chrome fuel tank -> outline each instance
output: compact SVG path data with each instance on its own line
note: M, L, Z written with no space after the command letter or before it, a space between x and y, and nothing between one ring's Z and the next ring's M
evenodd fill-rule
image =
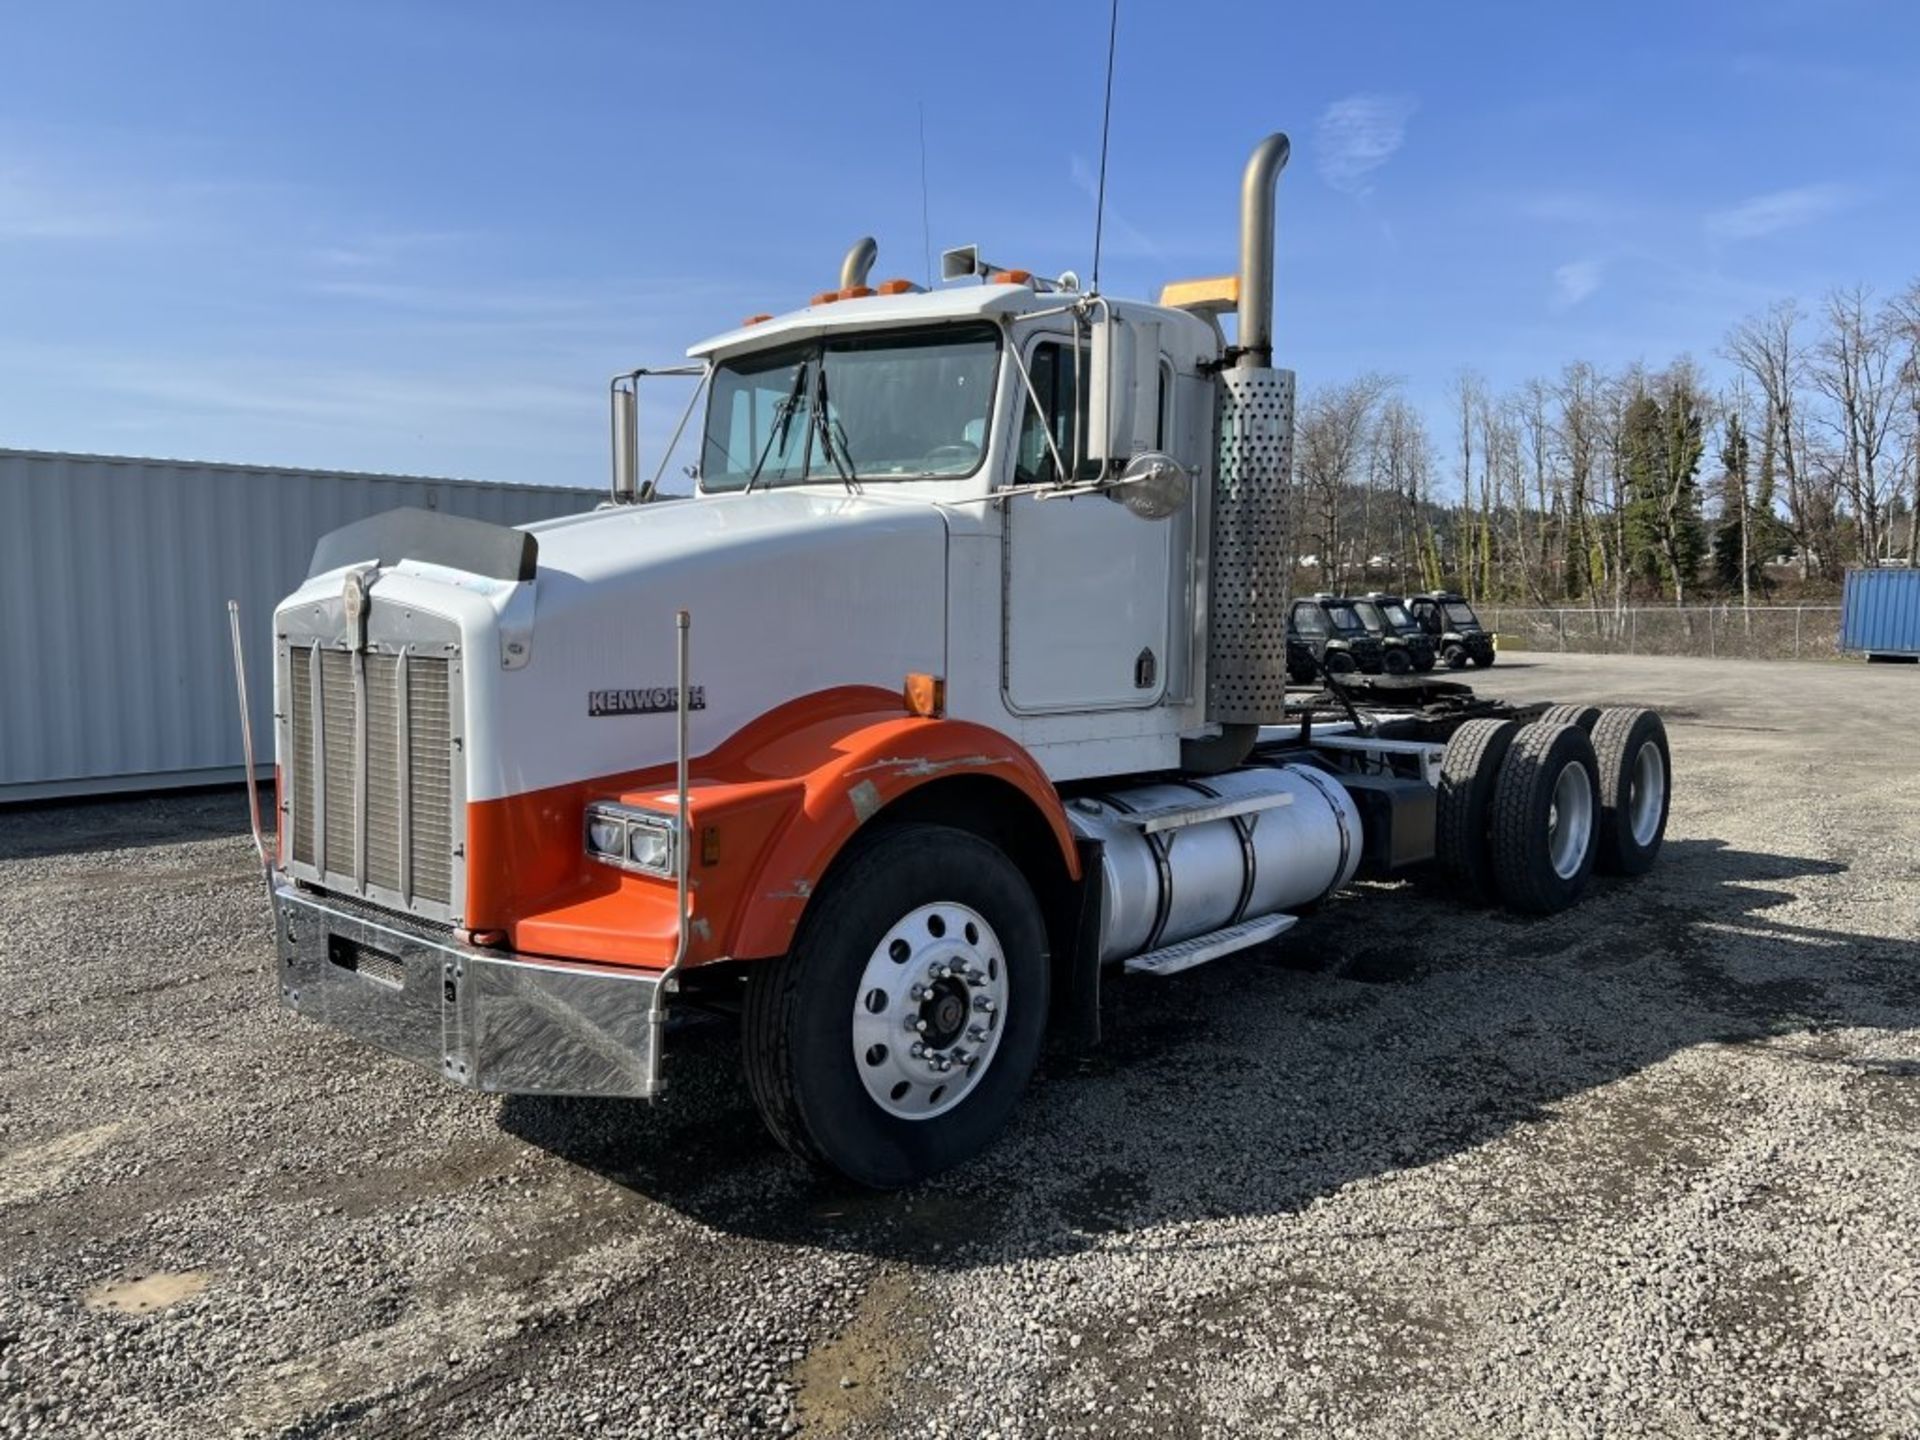
M1307 765L1253 766L1202 779L1169 781L1077 797L1067 807L1070 822L1079 835L1103 842L1100 882L1105 895L1098 953L1105 964L1262 916L1307 905L1351 880L1361 854L1361 819L1348 793L1330 774ZM1222 818L1203 818L1213 811L1238 808L1248 801L1260 807Z

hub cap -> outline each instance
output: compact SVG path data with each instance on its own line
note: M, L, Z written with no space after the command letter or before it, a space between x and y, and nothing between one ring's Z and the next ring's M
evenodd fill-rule
M1657 745L1650 741L1643 744L1635 758L1631 775L1628 808L1631 832L1637 845L1643 848L1651 844L1659 827L1664 804L1666 785L1665 761Z
M1548 817L1548 851L1555 873L1562 879L1569 879L1578 873L1585 859L1591 839L1593 814L1593 794L1591 782L1585 766L1574 760L1564 766L1556 779Z
M852 1044L855 1065L868 1094L881 1109L900 1119L925 1120L949 1111L976 1087L991 1064L1004 1029L1008 987L1005 956L994 930L976 910L954 902L934 902L907 913L883 936L866 965L853 1003Z

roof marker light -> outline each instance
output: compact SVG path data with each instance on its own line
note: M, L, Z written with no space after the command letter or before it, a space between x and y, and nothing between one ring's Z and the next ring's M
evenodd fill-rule
M769 321L773 318L771 312L764 312L745 317L741 322L742 327L749 327Z

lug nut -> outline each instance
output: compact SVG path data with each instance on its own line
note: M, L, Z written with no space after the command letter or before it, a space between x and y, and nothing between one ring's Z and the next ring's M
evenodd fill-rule
M925 986L916 983L910 988L909 999L914 1002L921 1002L928 998L929 992Z
M988 1033L984 1027L979 1025L970 1026L967 1032L968 1037L976 1042L985 1042Z
M926 1047L921 1043L916 1041L910 1048L910 1055L914 1058L923 1058L926 1054Z
M994 1001L988 996L983 995L975 997L973 1004L975 1011L983 1013L993 1013L996 1007Z
M950 1071L952 1067L952 1060L942 1056L938 1061L938 1068L941 1073L945 1073Z

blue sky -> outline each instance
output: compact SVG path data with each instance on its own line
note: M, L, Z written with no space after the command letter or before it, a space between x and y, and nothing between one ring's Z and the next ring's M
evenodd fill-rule
M19 3L9 6L0 107L0 445L588 484L605 478L604 380L618 368L663 361L746 314L804 303L860 232L880 237L879 276L924 274L919 126L924 107L932 250L976 241L991 258L1044 273L1088 269L1106 20L1105 0L1001 8L895 4L521 5L330 2L323 5ZM1689 352L1708 364L1729 323L1774 299L1861 280L1885 292L1920 276L1920 6L1852 0L1652 5L1158 5L1122 0L1103 289L1151 295L1163 280L1232 268L1238 171L1252 142L1278 127L1295 141L1280 200L1277 351L1308 386L1370 368L1396 374L1438 423L1449 378L1466 364L1503 386L1581 356L1609 366Z

